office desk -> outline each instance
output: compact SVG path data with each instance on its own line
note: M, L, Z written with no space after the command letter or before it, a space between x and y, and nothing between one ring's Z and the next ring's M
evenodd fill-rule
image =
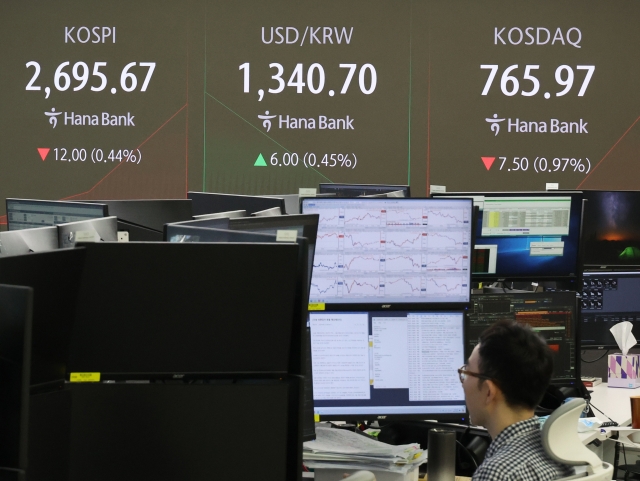
M631 417L630 396L640 396L640 389L609 388L606 382L594 387L591 396L591 402L598 409L602 411L621 426L626 426L631 424ZM594 415L604 421L608 420L595 409L594 409Z
M597 410L600 410L621 426L627 426L631 424L631 417L630 396L635 396L640 395L640 389L609 388L606 382L592 388L591 399L592 404L598 409L593 409L594 415L604 422L609 420ZM588 444L596 439L602 440L607 438L609 434L601 434L599 430L583 433L579 433L580 438L584 444Z

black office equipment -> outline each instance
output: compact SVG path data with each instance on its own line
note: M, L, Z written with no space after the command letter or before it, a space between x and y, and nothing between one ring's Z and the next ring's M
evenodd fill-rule
M299 416L300 382L294 375L280 378L267 377L244 380L220 379L191 384L152 384L103 383L67 384L65 391L38 396L32 410L40 423L32 426L29 455L29 481L125 481L154 480L158 481L232 479L238 476L239 462L249 462L265 472L265 480L299 480L302 465ZM248 445L247 437L257 428L269 433L260 449ZM47 446L38 440L46 437L55 442Z
M473 279L478 281L559 280L574 282L581 274L580 240L582 209L582 192L492 192L488 193L474 192L434 194L432 198L452 198L465 197L474 199L474 204L480 208L477 219L473 263Z
M195 192L188 192L187 197L193 201L193 215L198 215L237 210L245 210L249 216L255 212L275 207L279 207L282 213L286 211L284 198L266 197L217 193Z
M303 199L302 208L304 214L319 214L319 222L310 298L311 303L363 305L366 310L374 303L390 310L396 304L402 304L401 310L408 304L437 303L441 307L460 307L469 301L471 276L472 218L473 207L470 199L322 198Z
M187 377L203 378L209 373L240 372L291 372L293 336L300 340L301 325L296 297L299 249L295 244L259 244L133 243L85 243L86 253L72 332L68 372L100 372L103 379L137 379Z
M38 252L45 252L54 250L58 248L58 230L56 226L42 227L0 232L0 256L10 256L26 254Z
M64 382L67 371L68 345L74 320L73 313L83 265L84 249L77 248L22 256L0 258L0 284L6 284L32 287L34 294L32 332L31 365L30 383L33 389L54 389Z
M543 337L554 354L554 368L552 383L567 387L582 386L580 372L580 324L577 318L577 298L575 292L544 292L535 293L475 294L471 296L472 305L468 315L469 319L467 353L467 358L476 344L481 333L496 321L505 319L528 325L536 332Z
M640 224L638 220L640 216L640 191L584 191L584 197L587 201L585 206L583 224L584 267L595 267L608 269L619 268L640 268Z
M194 215L192 219L196 220L213 219L228 218L226 219L246 217L247 215L246 210L233 210L235 211L221 212L208 214L198 215Z
M206 218L196 219L168 224L164 224L162 241L177 242L182 242L189 240L181 237L178 241L179 228L184 227L210 228L221 229L228 229L230 220L228 217L216 217L212 218ZM174 230L174 228L178 228L178 230Z
M58 224L102 217L106 217L108 213L107 205L94 203L63 201L57 201L26 199L7 198L6 203L8 230L16 230L48 226L54 226Z
M632 322L634 335L640 338L640 271L608 271L583 272L583 278L581 320L581 349L618 349L617 344L609 329L614 325L623 321Z
M27 468L28 407L30 376L33 289L26 287L0 285L0 447L0 476L4 479L23 479Z
M109 210L109 215L116 216L119 221L138 227L151 230L162 233L164 224L189 220L191 220L193 215L191 201L187 199L144 199L142 200L111 200L89 201L87 202L99 202L107 205ZM119 228L119 230L127 230Z
M307 319L307 312L310 276L309 263L312 259L311 241L299 235L295 240L299 246L298 271L298 278L295 295L297 308L296 318L300 320L299 329L295 329L292 339L291 372L301 373L305 374L304 429L303 438L307 440L314 439L315 435L313 412L312 377L311 370L309 329ZM239 220L254 221L263 220L263 222L241 222L235 227L251 229L255 228L257 232L238 230L226 230L210 228L196 228L191 226L167 225L167 239L171 242L193 243L210 242L249 243L277 242L277 234L274 230L274 221L283 217L262 219L237 219ZM314 220L317 228L317 216L283 216L286 218L295 217L286 227L296 227L298 234L306 230L315 242L314 231ZM261 227L267 227L266 231L258 232Z
M424 310L337 312L315 311L310 312L313 377L314 385L314 409L321 419L350 420L368 420L435 419L443 421L462 422L467 420L464 393L456 371L465 361L464 311Z
M316 214L299 215L292 215L268 217L250 217L230 219L228 228L231 230L240 230L267 233L276 235L278 230L296 229L298 237L305 237L308 241L309 248L308 263L308 274L311 276L313 265L318 227L319 216ZM312 280L309 276L309 285Z
M86 242L117 241L117 218L113 216L103 218L60 224L57 227L58 243L60 248L71 248L75 246L76 242Z
M318 192L325 194L330 193L334 194L338 197L357 197L367 195L385 194L389 192L403 191L403 197L410 197L410 185L366 184L355 184L333 183L320 183Z

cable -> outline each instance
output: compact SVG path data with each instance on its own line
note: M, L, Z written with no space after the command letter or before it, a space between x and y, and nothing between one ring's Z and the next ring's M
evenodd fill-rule
M609 350L607 350L603 355L593 360L585 360L581 355L581 361L585 363L593 363L600 360L606 356L609 352ZM583 351L583 355L584 353L586 351Z
M594 408L603 415L608 418L611 422L616 422L608 416L602 411L597 408L593 403L589 403L589 405L593 408Z
M478 465L475 459L475 458L468 448L463 445L460 441L456 439L456 443L467 453L468 457L470 457L476 469L478 469Z

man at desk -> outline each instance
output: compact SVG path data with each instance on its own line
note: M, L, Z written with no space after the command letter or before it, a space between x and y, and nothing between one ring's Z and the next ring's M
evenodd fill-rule
M458 370L465 394L471 422L486 428L492 439L484 460L473 475L473 481L503 480L543 481L573 475L573 469L552 460L544 451L538 419L533 412L543 396L552 376L553 361L551 352L543 340L528 328L511 321L502 321L496 323L483 332L466 365Z

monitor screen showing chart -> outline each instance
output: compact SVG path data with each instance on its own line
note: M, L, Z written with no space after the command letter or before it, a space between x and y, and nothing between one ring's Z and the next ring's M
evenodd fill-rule
M464 311L426 311L310 312L311 342L314 400L314 412L322 419L344 419L371 420L379 416L405 418L453 420L462 421L466 416L464 393L456 371L464 362Z
M476 234L472 267L473 275L477 280L575 278L579 272L579 253L582 210L582 192L527 192L519 193L507 192L469 193L436 194L433 198L452 198L471 197L479 209L476 221Z
M319 214L319 222L309 302L342 304L439 303L468 303L470 294L470 261L471 255L472 203L470 199L420 199L378 198L365 199L324 198L320 199L305 199L302 204L303 214Z

